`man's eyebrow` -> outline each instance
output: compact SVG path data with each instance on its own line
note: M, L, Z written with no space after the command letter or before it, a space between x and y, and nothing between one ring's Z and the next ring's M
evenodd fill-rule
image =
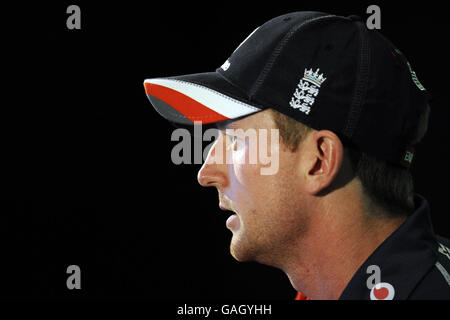
M232 129L236 129L240 127L238 126L240 125L236 124L236 121L229 120L227 121L223 121L216 124L217 128L220 130Z

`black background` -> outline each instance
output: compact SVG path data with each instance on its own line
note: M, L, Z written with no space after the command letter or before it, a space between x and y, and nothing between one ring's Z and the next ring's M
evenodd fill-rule
M17 57L26 70L15 83L21 88L10 105L13 113L5 125L8 151L12 161L8 171L14 177L8 186L7 198L12 205L2 215L2 284L0 292L3 297L76 299L91 298L129 298L195 300L256 298L263 299L292 300L296 294L282 271L253 263L237 263L229 253L230 232L225 228L226 215L219 209L216 190L203 188L195 181L199 165L173 165L169 154L176 142L169 141L173 128L153 110L144 92L143 81L147 78L212 71L221 65L251 31L273 17L293 11L312 10L345 15L356 14L367 19L366 7L377 3L381 9L381 30L407 57L422 83L434 96L429 132L418 150L413 168L416 191L426 197L431 204L433 224L437 233L450 238L448 190L449 169L448 132L448 22L443 4L410 2L394 6L379 2L341 2L308 1L242 4L226 2L203 4L147 1L139 4L128 2L65 2L19 8L17 19L11 25L13 44L24 48ZM66 286L66 268L73 263L81 267L82 290L68 290ZM81 30L68 30L66 9L72 3L81 7Z

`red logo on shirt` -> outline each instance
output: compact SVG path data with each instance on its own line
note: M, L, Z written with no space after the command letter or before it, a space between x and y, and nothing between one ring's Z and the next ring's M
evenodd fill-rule
M391 300L393 299L395 294L395 290L393 286L390 284L385 282L381 282L372 287L372 288L370 292L370 299L373 300Z

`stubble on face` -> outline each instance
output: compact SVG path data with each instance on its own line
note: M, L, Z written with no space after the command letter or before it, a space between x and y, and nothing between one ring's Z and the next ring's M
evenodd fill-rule
M265 199L251 208L248 207L240 211L238 215L241 221L239 230L233 232L233 236L230 246L230 251L233 257L239 261L254 261L268 265L281 268L291 257L298 242L307 232L309 217L307 212L303 212L297 204L297 201L293 201L295 194L280 186L274 190L265 194Z
M294 171L297 156L288 150L280 150L279 158L280 168L276 174L267 176L261 175L258 165L245 165L235 166L230 172L230 181L235 181L227 192L231 195L230 199L219 192L219 197L226 203L228 208L236 212L240 221L239 229L232 230L233 234L230 246L230 252L237 261L255 261L265 264L280 267L288 257L297 240L306 232L308 223L308 214L302 211L302 201L298 188L298 182ZM248 118L245 122L241 124L244 128L257 124L269 129L276 127L270 115L260 113Z

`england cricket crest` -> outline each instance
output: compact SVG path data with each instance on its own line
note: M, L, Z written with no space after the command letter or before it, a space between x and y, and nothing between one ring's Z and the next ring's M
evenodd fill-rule
M311 107L314 103L319 91L321 84L327 79L323 77L323 74L319 74L319 68L314 73L311 68L310 70L305 69L304 76L300 81L291 99L290 104L291 107L300 111L308 115L311 110Z

